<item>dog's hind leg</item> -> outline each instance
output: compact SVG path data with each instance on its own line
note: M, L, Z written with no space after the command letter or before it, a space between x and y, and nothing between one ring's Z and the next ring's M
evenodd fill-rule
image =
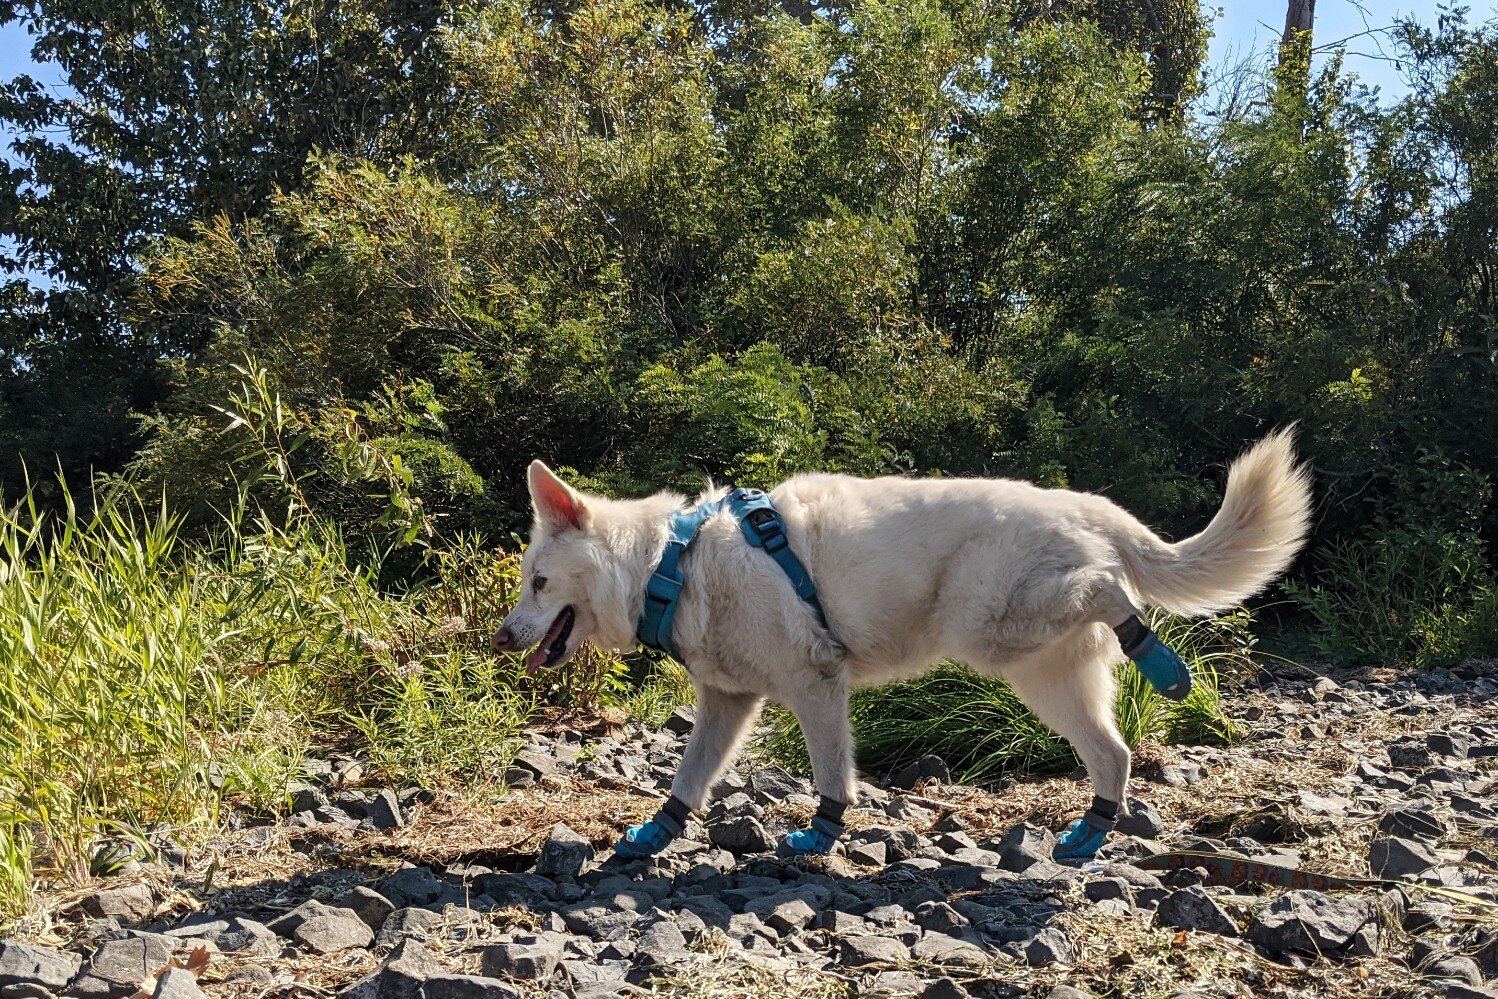
M1111 635L1103 628L1092 624L1048 650L1047 658L1035 658L1000 673L1019 696L1047 726L1068 741L1085 767L1094 786L1094 805L1059 839L1055 854L1057 860L1085 860L1095 855L1116 822L1119 810L1125 805L1131 761L1131 753L1119 732L1115 718L1115 684L1111 668L1114 657Z
M660 852L682 832L691 812L702 807L713 784L725 768L762 704L762 698L753 694L731 693L713 687L698 686L695 722L677 774L673 782L671 796L651 820L640 826L630 828L616 845L616 854L630 858L650 856Z
M784 855L826 854L843 834L843 813L855 796L853 742L849 714L849 689L846 674L840 671L834 676L822 675L793 694L787 701L801 728L812 764L814 780L821 797L820 807L809 828L790 833L781 842L779 852Z

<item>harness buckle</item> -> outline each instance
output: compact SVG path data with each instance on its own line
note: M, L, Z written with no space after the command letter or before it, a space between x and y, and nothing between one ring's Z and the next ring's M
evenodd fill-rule
M769 554L774 555L788 546L788 541L785 536L782 522L774 510L761 508L747 512L744 518L753 528L762 546Z

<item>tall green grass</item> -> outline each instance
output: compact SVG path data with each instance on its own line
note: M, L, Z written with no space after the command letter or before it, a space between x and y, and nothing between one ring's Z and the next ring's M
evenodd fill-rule
M503 613L518 575L517 559L485 551L469 539L428 556L426 578L395 593L378 588L379 560L351 549L339 532L307 516L286 523L231 516L210 536L188 539L174 514L119 487L47 514L28 501L0 513L0 915L22 910L34 879L80 881L96 868L103 844L123 840L145 850L160 836L184 837L215 824L225 797L268 811L285 807L286 780L300 774L305 751L316 742L362 733L370 761L392 778L433 782L491 780L536 700L513 658L494 658L483 648L487 622Z
M926 754L940 755L958 781L983 784L1014 773L1055 773L1070 769L1076 762L1069 746L1036 718L1005 682L988 678L956 665L944 665L918 679L857 691L850 706L860 767L875 773L889 773ZM1197 682L1189 698L1180 704L1162 697L1128 664L1119 667L1116 715L1122 735L1132 748L1148 740L1173 743L1225 743L1237 738L1237 730L1221 708L1222 679L1246 669L1252 642L1247 611L1198 623L1157 617L1153 628L1190 662ZM808 765L804 741L791 713L772 709L757 748L784 765L804 770Z

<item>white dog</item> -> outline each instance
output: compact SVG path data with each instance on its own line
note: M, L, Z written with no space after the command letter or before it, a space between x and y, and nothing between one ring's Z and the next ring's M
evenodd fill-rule
M1288 566L1302 544L1311 517L1309 474L1295 462L1290 430L1265 438L1231 465L1222 507L1203 532L1171 545L1107 498L1009 480L861 478L832 474L797 475L769 493L792 552L814 581L821 608L797 595L783 567L751 542L731 509L717 510L700 525L679 563L683 578L670 637L697 690L696 722L666 806L652 821L627 833L618 852L639 857L662 850L705 799L767 697L787 706L800 720L823 805L811 828L788 836L781 849L794 853L826 852L841 832L842 809L856 794L848 703L851 688L917 675L946 659L1005 680L1047 725L1070 742L1094 783L1094 806L1059 841L1058 860L1095 855L1125 799L1131 757L1114 721L1114 666L1126 650L1156 686L1179 698L1189 689L1189 671L1137 619L1146 605L1193 617L1227 609L1261 590ZM528 471L536 522L523 562L523 594L493 640L501 652L538 648L524 660L530 669L564 663L585 639L611 649L633 649L650 579L667 546L672 518L686 501L672 492L626 502L581 494L536 460ZM723 490L709 490L697 506L722 499Z

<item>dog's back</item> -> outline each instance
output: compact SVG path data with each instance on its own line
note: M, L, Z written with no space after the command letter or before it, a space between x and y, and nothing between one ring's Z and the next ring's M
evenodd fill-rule
M1105 497L997 479L861 479L844 475L810 474L789 479L771 493L788 522L790 539L817 581L832 627L865 682L919 670L943 658L994 664L1026 654L1079 625L1125 617L1139 604L1193 616L1224 609L1261 590L1287 566L1303 541L1309 519L1310 495L1306 475L1295 465L1289 433L1267 437L1232 465L1223 507L1204 532L1173 545L1162 540L1129 513Z

